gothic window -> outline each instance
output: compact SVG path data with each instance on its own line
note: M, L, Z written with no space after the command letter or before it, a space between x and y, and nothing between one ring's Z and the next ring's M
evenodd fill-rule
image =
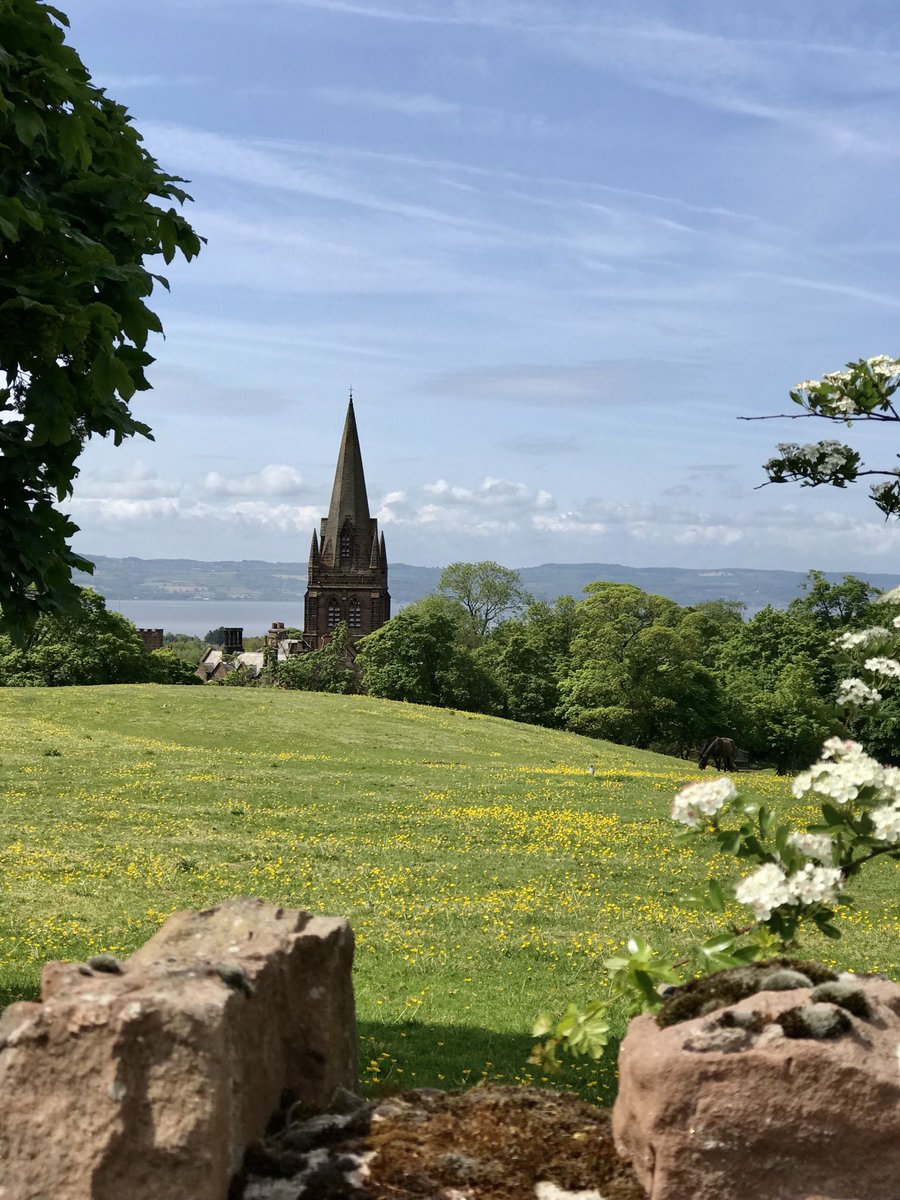
M361 608L358 602L353 602L350 606L348 616L348 624L351 629L360 629L362 625Z
M349 562L351 555L352 541L350 529L346 525L340 535L340 556L342 563Z
M337 600L333 598L329 600L327 608L327 625L329 629L333 629L337 627L340 622L341 617L340 606Z

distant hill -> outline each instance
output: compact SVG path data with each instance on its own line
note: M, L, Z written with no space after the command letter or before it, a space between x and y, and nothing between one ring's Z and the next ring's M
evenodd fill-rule
M273 563L257 560L206 562L188 559L162 559L116 558L87 555L96 563L94 576L77 574L76 583L94 588L109 601L143 600L296 601L306 589L306 564L297 562ZM553 563L519 569L524 586L538 598L549 600L567 594L579 597L586 584L600 580L633 584L648 592L667 596L686 606L718 598L744 602L750 614L768 605L783 607L800 594L803 572L728 568L718 569L695 569L652 567L637 568L607 563ZM395 563L390 566L390 588L395 610L428 594L437 586L442 568ZM883 589L900 586L900 574L858 572L858 576ZM844 573L826 573L828 579L839 583Z

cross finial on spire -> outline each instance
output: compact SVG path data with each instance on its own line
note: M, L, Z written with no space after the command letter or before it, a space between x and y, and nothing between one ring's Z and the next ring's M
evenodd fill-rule
M352 386L351 384L349 391L349 401L351 405L353 401L353 397Z

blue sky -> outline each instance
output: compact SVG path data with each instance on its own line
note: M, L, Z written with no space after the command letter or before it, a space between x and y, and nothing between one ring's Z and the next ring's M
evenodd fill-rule
M900 530L883 523L864 491L757 486L775 442L836 436L819 422L741 422L738 417L789 410L788 387L863 355L899 353L900 8L891 1L621 2L563 0L81 0L70 6L71 37L97 82L127 106L164 169L191 179L190 218L209 243L196 263L171 269L172 294L156 297L166 330L138 415L154 427L156 442L89 446L71 510L82 528L76 548L95 554L296 560L306 556L311 531L327 504L349 386L353 386L370 496L394 560L438 566L454 559L492 558L516 567L550 561L615 561L633 565L898 570ZM893 467L899 446L891 430L853 429L848 435L873 466Z

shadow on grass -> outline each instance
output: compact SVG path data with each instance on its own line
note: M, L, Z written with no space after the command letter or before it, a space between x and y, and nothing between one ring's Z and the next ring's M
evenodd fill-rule
M599 1061L560 1055L560 1070L554 1074L527 1062L536 1040L527 1034L507 1034L476 1026L438 1025L417 1022L385 1023L360 1020L358 1026L360 1077L365 1094L370 1096L417 1087L434 1087L451 1090L486 1082L546 1087L573 1092L591 1103L606 1106L613 1102L617 1085L616 1063L620 1039L612 1039Z
M0 1013L8 1005L16 1001L23 1000L33 1001L39 999L40 986L39 981L24 977L13 977L11 978L0 978Z
M594 1105L609 1106L614 1101L617 1084L616 1062L620 1039L612 1039L599 1061L560 1055L560 1071L552 1073L527 1062L536 1040L529 1035L502 1033L478 1026L439 1025L413 1021L395 1023L360 1020L357 1025L360 1079L364 1092L368 1097L420 1087L432 1087L448 1090L465 1088L484 1082L546 1087L572 1092ZM0 1010L17 1000L38 1000L39 982L24 976L0 979Z

